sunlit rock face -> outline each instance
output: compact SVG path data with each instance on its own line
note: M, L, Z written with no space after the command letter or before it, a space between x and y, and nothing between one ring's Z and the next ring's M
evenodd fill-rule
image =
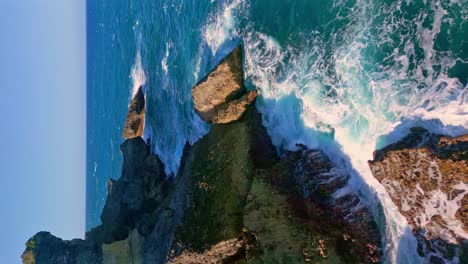
M217 123L219 124L232 122L237 120L243 115L247 108L254 100L257 95L256 91L247 92L243 82L244 78L242 66L242 49L240 46L235 49L225 58L205 77L192 89L192 94L195 110L202 120L209 123Z
M129 138L140 137L143 135L145 116L145 98L141 85L137 92L132 100L130 104L128 114L124 125L123 134L123 138Z
M373 161L369 161L369 165L374 176L382 183L401 213L407 220L419 242L419 254L433 261L442 258L455 261L467 261L468 237L468 135L452 138L430 133L426 130L421 128L413 128L408 136L396 143L375 152Z

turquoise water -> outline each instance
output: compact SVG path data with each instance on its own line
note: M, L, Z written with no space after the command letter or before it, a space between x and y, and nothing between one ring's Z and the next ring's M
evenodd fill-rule
M144 137L151 137L153 149L165 163L167 173L176 173L184 144L194 142L206 133L209 128L193 113L190 88L236 45L244 44L246 84L261 91L257 106L264 115L264 124L276 145L293 149L296 143L323 148L334 160L353 171L348 191L358 192L381 219L380 226L385 237L387 261L413 263L422 261L416 254L414 239L407 231L406 223L396 210L382 187L370 174L366 161L372 158L372 150L399 139L414 125L420 125L436 132L452 135L468 132L468 110L468 0L396 1L359 0L211 1L88 1L88 173L87 228L99 224L99 214L105 200L107 179L120 177L121 158L118 147L122 141L121 132L128 104L136 86L143 83L147 100L147 115ZM383 212L377 210L381 204Z

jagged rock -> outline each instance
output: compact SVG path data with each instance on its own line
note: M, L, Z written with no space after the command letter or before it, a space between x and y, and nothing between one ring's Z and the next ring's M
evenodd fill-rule
M70 241L65 241L52 235L48 232L39 232L26 242L26 249L22 255L23 264L95 264L102 263L102 252L99 244L92 241L87 241L79 239L75 239Z
M238 237L244 226L254 234L258 243L248 249L242 261L249 263L302 263L306 261L322 261L326 258L333 263L369 263L378 262L381 256L380 236L372 216L356 195L349 194L348 199L335 199L321 197L333 194L346 184L347 177L344 173L340 174L323 152L308 150L288 153L279 157L265 129L261 123L261 116L252 105L247 110L243 118L232 123L213 125L211 131L194 145L195 159L191 169L192 174L191 203L182 224L177 231L172 247L172 260L178 256L202 258L213 248L224 241L230 241ZM294 179L296 172L304 179L302 184ZM309 195L304 195L301 184L307 185ZM315 189L318 185L323 192ZM313 184L305 182L317 180ZM320 200L311 198L320 196Z
M201 253L219 242L239 237L243 226L242 219L242 212L248 192L252 173L252 163L249 159L249 150L253 141L250 124L245 119L250 119L251 115L247 113L243 121L220 125L216 124L212 127L210 132L193 145L195 159L190 169L192 182L191 193L191 203L186 213L184 223L177 232L178 243L190 251Z
M379 262L382 252L381 237L373 216L359 197L348 188L347 184L349 176L346 171L337 167L322 150L310 149L300 145L300 150L293 152L286 152L284 158L299 191L302 197L290 197L290 203L300 211L301 217L315 228L323 229L335 234L333 244L348 248L345 252L339 252L343 258L358 262L373 263ZM308 219L318 216L322 219L314 223Z
M196 110L203 120L214 123L209 133L192 146L186 146L179 171L176 177L170 177L164 173L163 164L157 156L151 153L148 144L140 137L144 120L144 95L140 88L130 106L124 133L125 140L121 146L123 157L122 175L118 180L110 179L107 198L101 217L102 224L87 233L85 240L63 241L47 233L39 233L28 241L23 258L25 263L46 264L79 263L117 263L121 262L146 263L182 263L194 260L222 263L294 263L329 261L335 263L351 263L372 262L381 255L378 233L374 233L372 217L355 194L342 192L342 197L335 194L347 184L347 175L339 171L321 151L303 149L297 152L288 152L280 157L263 125L261 116L252 104L257 94L253 92L247 93L243 84L242 56L240 46L232 53L193 90Z
M185 264L189 263L194 264L219 263L235 263L236 261L240 261L246 258L246 254L249 249L255 244L255 237L251 234L244 228L243 233L241 237L219 242L208 250L202 253L191 252L189 251L184 251L183 253L172 259L169 259L168 264Z
M121 146L124 161L122 171L122 176L117 180L110 179L107 200L101 216L102 224L88 232L85 240L78 240L64 241L46 232L40 232L27 242L27 247L23 255L23 263L39 264L86 263L129 263L124 260L131 257L135 263L164 263L169 249L170 237L174 231L181 214L174 211L182 211L186 202L185 182L189 175L182 164L180 173L175 180L167 177L164 173L163 164L156 155L149 153L149 147L142 138L138 137L126 140ZM185 152L185 162L190 162L192 155L188 149Z
M468 135L452 138L431 133L422 128L412 128L410 134L398 142L375 152L373 161L369 161L369 165L374 176L385 188L401 213L407 220L419 242L419 253L428 260L437 258L433 253L448 260L456 260L468 247Z
M127 139L131 138L140 137L143 135L144 128L145 114L145 96L140 85L137 92L132 100L130 104L128 114L124 126L123 133L123 137Z
M248 93L243 82L242 55L242 49L240 46L235 49L225 58L205 77L192 89L192 94L195 110L202 120L209 123L217 123L219 124L232 122L239 119L246 110L248 105L252 103L258 94L254 91Z

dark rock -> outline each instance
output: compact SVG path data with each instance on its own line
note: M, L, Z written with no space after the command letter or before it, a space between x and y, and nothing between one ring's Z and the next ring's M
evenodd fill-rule
M49 264L76 263L185 263L209 262L218 263L295 263L329 261L333 263L369 263L378 261L381 254L380 239L371 215L354 193L344 193L340 196L334 195L347 184L347 174L337 169L322 151L305 149L295 152L288 152L280 158L263 125L261 116L253 105L257 92L247 93L243 81L241 47L235 50L193 90L195 109L203 120L214 123L210 132L192 146L186 146L179 171L176 177L166 176L161 160L150 152L149 145L140 137L144 120L144 95L140 88L131 103L123 137L128 138L120 145L123 156L122 176L117 180L110 179L107 198L101 217L102 224L87 233L85 240L64 241L42 232L30 239L23 257L24 263L45 263Z
M94 241L87 241L79 239L75 239L70 241L64 241L52 235L48 232L39 232L26 242L26 249L22 255L23 263L28 264L95 264L102 263L102 252L99 244L94 243Z
M210 132L193 146L195 159L190 170L192 182L191 203L183 222L176 232L171 251L173 263L185 258L207 259L212 249L220 245L231 245L233 250L238 246L224 242L236 240L242 233L244 226L254 235L258 243L248 248L243 261L255 263L271 263L280 261L286 263L302 263L305 259L319 261L328 258L337 263L378 262L382 253L380 242L380 235L372 216L356 195L350 193L336 200L331 195L347 184L347 174L337 170L325 154L321 151L304 149L297 152L289 152L280 159L265 129L261 124L261 116L254 107L250 107L240 120L227 124L218 124L213 126ZM302 191L307 188L307 195Z
M352 262L379 263L382 252L381 237L373 216L358 196L347 188L348 174L345 170L339 169L328 157L323 151L303 148L295 152L285 152L284 161L291 172L291 177L295 182L301 197L290 196L291 206L298 211L298 216L312 228L319 232L327 231L336 235L330 237L337 247L336 251L342 258ZM317 217L319 214L321 219L314 222L309 219Z

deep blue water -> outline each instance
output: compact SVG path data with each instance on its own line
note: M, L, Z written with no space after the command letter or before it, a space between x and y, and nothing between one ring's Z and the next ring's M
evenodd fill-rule
M185 142L193 143L207 132L208 127L193 113L190 88L236 45L243 44L245 53L244 69L247 85L260 91L257 107L263 114L264 123L275 145L293 149L296 143L322 148L336 161L342 161L355 171L350 181L350 188L362 195L372 208L384 207L381 226L386 235L388 260L411 263L422 261L416 255L413 237L403 235L406 225L381 186L370 174L366 161L371 158L373 150L401 138L411 126L420 125L436 132L452 135L466 132L468 127L468 97L467 93L468 67L468 0L391 1L385 0L302 0L210 1L98 0L88 2L88 108L87 229L99 224L99 216L105 201L107 180L119 177L122 163L119 146L122 141L121 131L133 91L139 84L144 84L147 101L145 137L152 137L152 149L165 162L167 174L177 171Z

